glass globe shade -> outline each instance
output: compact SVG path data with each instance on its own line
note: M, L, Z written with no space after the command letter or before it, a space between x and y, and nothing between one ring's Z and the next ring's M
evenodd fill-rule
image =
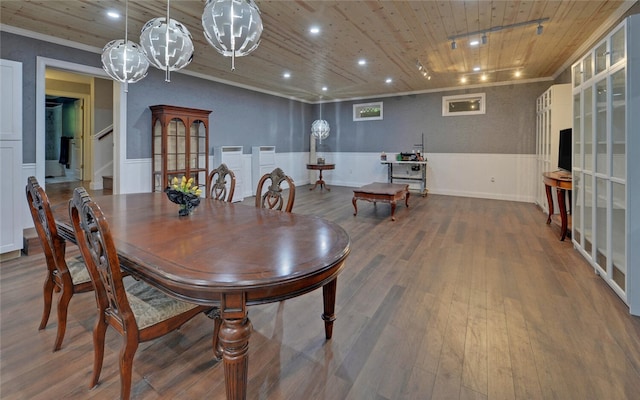
M232 69L234 69L234 58L247 55L258 47L263 28L260 12L253 0L207 0L202 17L202 24L206 40L221 54L228 57L232 57Z
M140 44L151 65L159 69L167 71L167 81L169 81L169 71L174 71L182 69L192 61L194 51L194 47L190 33L184 25L171 18L167 27L165 16L151 19L143 26L140 37Z
M114 80L125 83L134 83L144 78L147 74L149 63L139 45L134 42L121 39L114 40L106 44L103 50L101 58L104 70Z
M329 136L330 130L329 123L325 120L315 120L311 126L311 132L314 137L320 140L325 139Z

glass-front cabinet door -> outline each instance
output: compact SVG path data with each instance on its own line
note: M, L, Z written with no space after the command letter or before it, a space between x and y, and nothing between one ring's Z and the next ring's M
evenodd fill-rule
M204 188L206 184L208 171L208 117L211 111L165 105L150 106L152 113L153 138L152 145L153 162L152 160L153 175L152 186L153 191L162 191L169 185L173 178L193 177L196 184Z
M605 76L595 84L595 93L596 101L595 108L596 112L594 116L595 120L595 167L594 169L596 173L603 174L607 174L608 172L607 164L608 158L608 101L607 78Z
M593 171L593 157L594 153L593 144L593 88L590 86L583 91L583 109L582 113L583 117L582 135L583 145L582 163L584 171Z

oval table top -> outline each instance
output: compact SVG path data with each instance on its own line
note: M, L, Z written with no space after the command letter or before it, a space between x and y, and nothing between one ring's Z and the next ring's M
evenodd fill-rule
M244 292L248 305L283 300L314 290L336 277L350 251L350 238L343 228L334 223L318 217L275 211L203 198L191 216L178 217L178 205L170 202L164 193L141 193L135 194L101 196L92 198L100 207L108 220L122 266L178 298L202 304L218 303L221 293ZM66 210L57 209L55 213L61 236L71 241L75 240Z

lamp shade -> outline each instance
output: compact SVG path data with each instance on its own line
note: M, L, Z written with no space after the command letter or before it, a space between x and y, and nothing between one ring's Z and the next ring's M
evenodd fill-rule
M315 138L320 140L325 139L329 136L330 130L329 123L325 120L320 119L314 121L311 126L311 133Z
M159 17L150 20L143 26L140 37L140 44L151 65L167 72L166 80L169 81L169 71L174 71L179 70L187 66L192 60L194 51L194 47L190 33L184 25L169 17L169 24L166 23L167 18L163 17Z
M207 0L202 17L202 24L206 40L223 56L232 57L232 69L235 69L235 57L248 55L258 47L263 28L260 12L253 0Z
M131 41L121 39L114 40L106 44L103 50L101 58L104 71L113 79L125 83L134 83L140 80L146 76L149 65L148 61L139 45Z

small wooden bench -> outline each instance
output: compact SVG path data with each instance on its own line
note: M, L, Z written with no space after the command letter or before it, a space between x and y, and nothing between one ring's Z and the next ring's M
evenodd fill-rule
M353 216L357 216L357 209L356 200L364 200L375 203L377 202L390 203L391 207L391 220L395 221L394 215L397 201L404 199L407 208L410 193L408 184L388 183L380 183L378 182L366 185L354 190L354 196L352 201L355 211Z

